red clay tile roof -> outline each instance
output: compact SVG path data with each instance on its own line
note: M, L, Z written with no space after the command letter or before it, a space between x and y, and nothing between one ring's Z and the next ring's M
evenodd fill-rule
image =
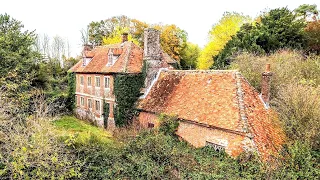
M271 111L266 109L258 93L245 79L239 72L235 71L162 71L159 76L158 80L154 84L145 98L141 100L138 105L138 109L144 111L158 114L162 113L176 115L181 119L211 126L245 134L249 134L253 136L253 141L263 156L272 152L279 148L284 140L284 134L278 123L274 121L274 116L270 116Z
M143 64L143 50L132 42L126 42L123 44L116 44L104 46L99 46L94 48L93 50L89 51L88 50L84 51L84 56L88 58L93 58L86 66L83 66L83 60L81 60L69 70L73 72L84 73L141 73ZM163 66L168 68L168 64L173 64L178 62L171 58L168 54L163 52L162 55ZM112 51L113 55L119 56L116 62L111 66L107 66L108 60L108 55L109 51Z
M281 146L285 140L285 135L282 129L277 115L272 109L266 110L263 103L262 103L258 93L247 81L244 77L240 77L241 81L242 88L244 93L244 97L243 98L245 106L246 111L246 115L248 123L249 132L253 135L253 139L259 152L266 160L270 154L271 155L278 151Z
M143 50L133 43L131 42L126 42L122 44L116 44L104 46L100 46L96 47L91 51L86 51L85 56L89 57L93 57L91 61L85 66L83 66L83 60L81 60L70 69L70 71L80 73L142 73L143 57ZM111 66L107 66L108 60L108 55L109 51L113 51L113 55L119 56L115 63Z
M239 106L237 102L235 72L211 71L162 71L158 80L153 86L147 96L139 104L138 108L146 111L158 113L175 114L180 118L227 129L238 131L242 131L242 127L239 118Z

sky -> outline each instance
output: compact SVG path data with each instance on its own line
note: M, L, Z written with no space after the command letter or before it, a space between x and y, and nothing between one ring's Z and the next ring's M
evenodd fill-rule
M254 18L263 11L270 9L281 7L287 7L292 10L303 4L316 4L320 10L320 0L221 0L217 1L211 0L73 0L0 0L0 14L6 13L23 23L26 29L30 30L34 30L39 34L46 34L52 37L58 35L69 40L71 48L71 56L79 55L81 51L81 35L80 30L85 29L89 22L103 20L115 16L123 15L143 21L149 24L161 23L166 24L175 24L188 33L188 41L197 44L202 48L207 42L208 32L214 24L218 22L224 12L228 11L230 12L234 11Z

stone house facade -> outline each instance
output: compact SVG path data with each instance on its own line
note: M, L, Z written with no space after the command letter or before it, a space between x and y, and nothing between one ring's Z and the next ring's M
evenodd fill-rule
M111 129L115 126L114 115L114 108L116 105L116 97L114 93L114 82L116 74L129 75L139 74L142 73L143 61L149 62L153 60L147 55L156 51L158 56L157 58L161 63L157 64L157 68L168 68L172 69L176 61L171 58L165 53L162 50L160 46L160 32L153 29L146 29L144 33L144 50L135 44L128 41L127 34L122 34L122 43L96 47L84 46L82 53L82 59L69 70L76 74L76 107L75 112L78 117L82 119L88 119L94 121L100 126L106 126ZM108 103L109 109L108 119L104 119L103 113L103 103ZM152 75L147 77L146 84L150 83L154 77ZM152 63L150 63L150 69L152 69Z

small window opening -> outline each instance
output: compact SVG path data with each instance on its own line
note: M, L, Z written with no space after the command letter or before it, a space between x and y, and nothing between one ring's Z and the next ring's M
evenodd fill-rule
M148 128L154 128L154 124L149 122L148 124Z
M214 143L206 141L206 146L210 147L219 152L224 151L225 150L225 146L224 146Z

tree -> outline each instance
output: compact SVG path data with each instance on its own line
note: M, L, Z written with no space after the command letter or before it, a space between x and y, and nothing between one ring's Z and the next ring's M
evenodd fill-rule
M59 61L61 68L65 67L64 66L64 63L63 58L65 57L66 53L66 44L65 40L61 37L60 36L56 36L52 38L54 39L53 40L51 46L52 50L51 51L52 58Z
M304 5L301 5L293 11L299 16L303 16L304 19L306 19L306 18L311 16L313 19L317 19L316 18L319 13L319 11L317 9L317 5L315 4L311 5L307 4L302 4Z
M198 45L188 42L187 41L186 48L185 47L181 54L180 64L183 70L184 69L195 69L197 64L197 60L200 54L201 49L200 48Z
M33 31L23 31L24 27L21 22L16 20L12 18L9 15L5 14L0 16L0 84L0 88L1 94L0 98L5 98L7 102L14 101L15 107L13 107L9 113L19 116L20 112L24 112L28 106L28 99L30 95L28 92L31 88L31 85L36 73L34 70L36 63L40 58L40 54L32 48L36 43L36 36Z
M241 14L233 12L234 13L226 12L223 16L219 21L218 23L213 26L209 33L209 41L208 43L201 52L198 61L197 68L200 69L209 69L213 64L213 57L217 55L224 47L226 44L236 32L240 29L241 25L245 23L246 22L250 21L250 18Z
M187 35L186 31L183 30L176 26L177 25L171 24L173 25L159 25L155 26L155 28L161 31L160 37L160 41L162 49L170 56L179 62L180 61L182 52L186 46L187 40Z
M305 31L307 42L307 46L306 50L310 52L314 52L315 53L320 54L320 20L316 20L318 21L313 21L308 23L307 28L306 26Z
M108 36L103 38L103 45L107 45L112 44L121 43L122 41L122 34L128 32L128 29L126 28L123 29L119 27L118 27ZM133 38L133 37L130 33L128 36L128 41L133 41L135 44L140 45L140 44L138 40Z
M260 17L256 23L250 24L246 24L242 26L239 32L235 35L232 38L227 44L221 52L214 57L217 64L214 65L210 68L224 67L228 65L231 57L233 53L240 51L245 51L257 53L262 54L267 53L271 53L277 50L282 48L301 49L305 47L306 41L304 34L305 23L304 19L297 19L295 14L286 8L278 8L269 11Z
M123 15L121 16L116 16L103 20L96 22L91 22L88 26L88 31L89 41L92 45L97 46L102 45L103 43L103 39L105 38L109 38L110 36L114 36L114 31L121 30L119 31L127 30L131 34L132 34L133 39L136 39L139 43L141 46L143 43L143 37L144 29L149 26L145 23L135 19L131 19L128 17Z
M81 41L83 45L89 44L89 28L88 27L85 29L83 29L80 31L81 35Z

